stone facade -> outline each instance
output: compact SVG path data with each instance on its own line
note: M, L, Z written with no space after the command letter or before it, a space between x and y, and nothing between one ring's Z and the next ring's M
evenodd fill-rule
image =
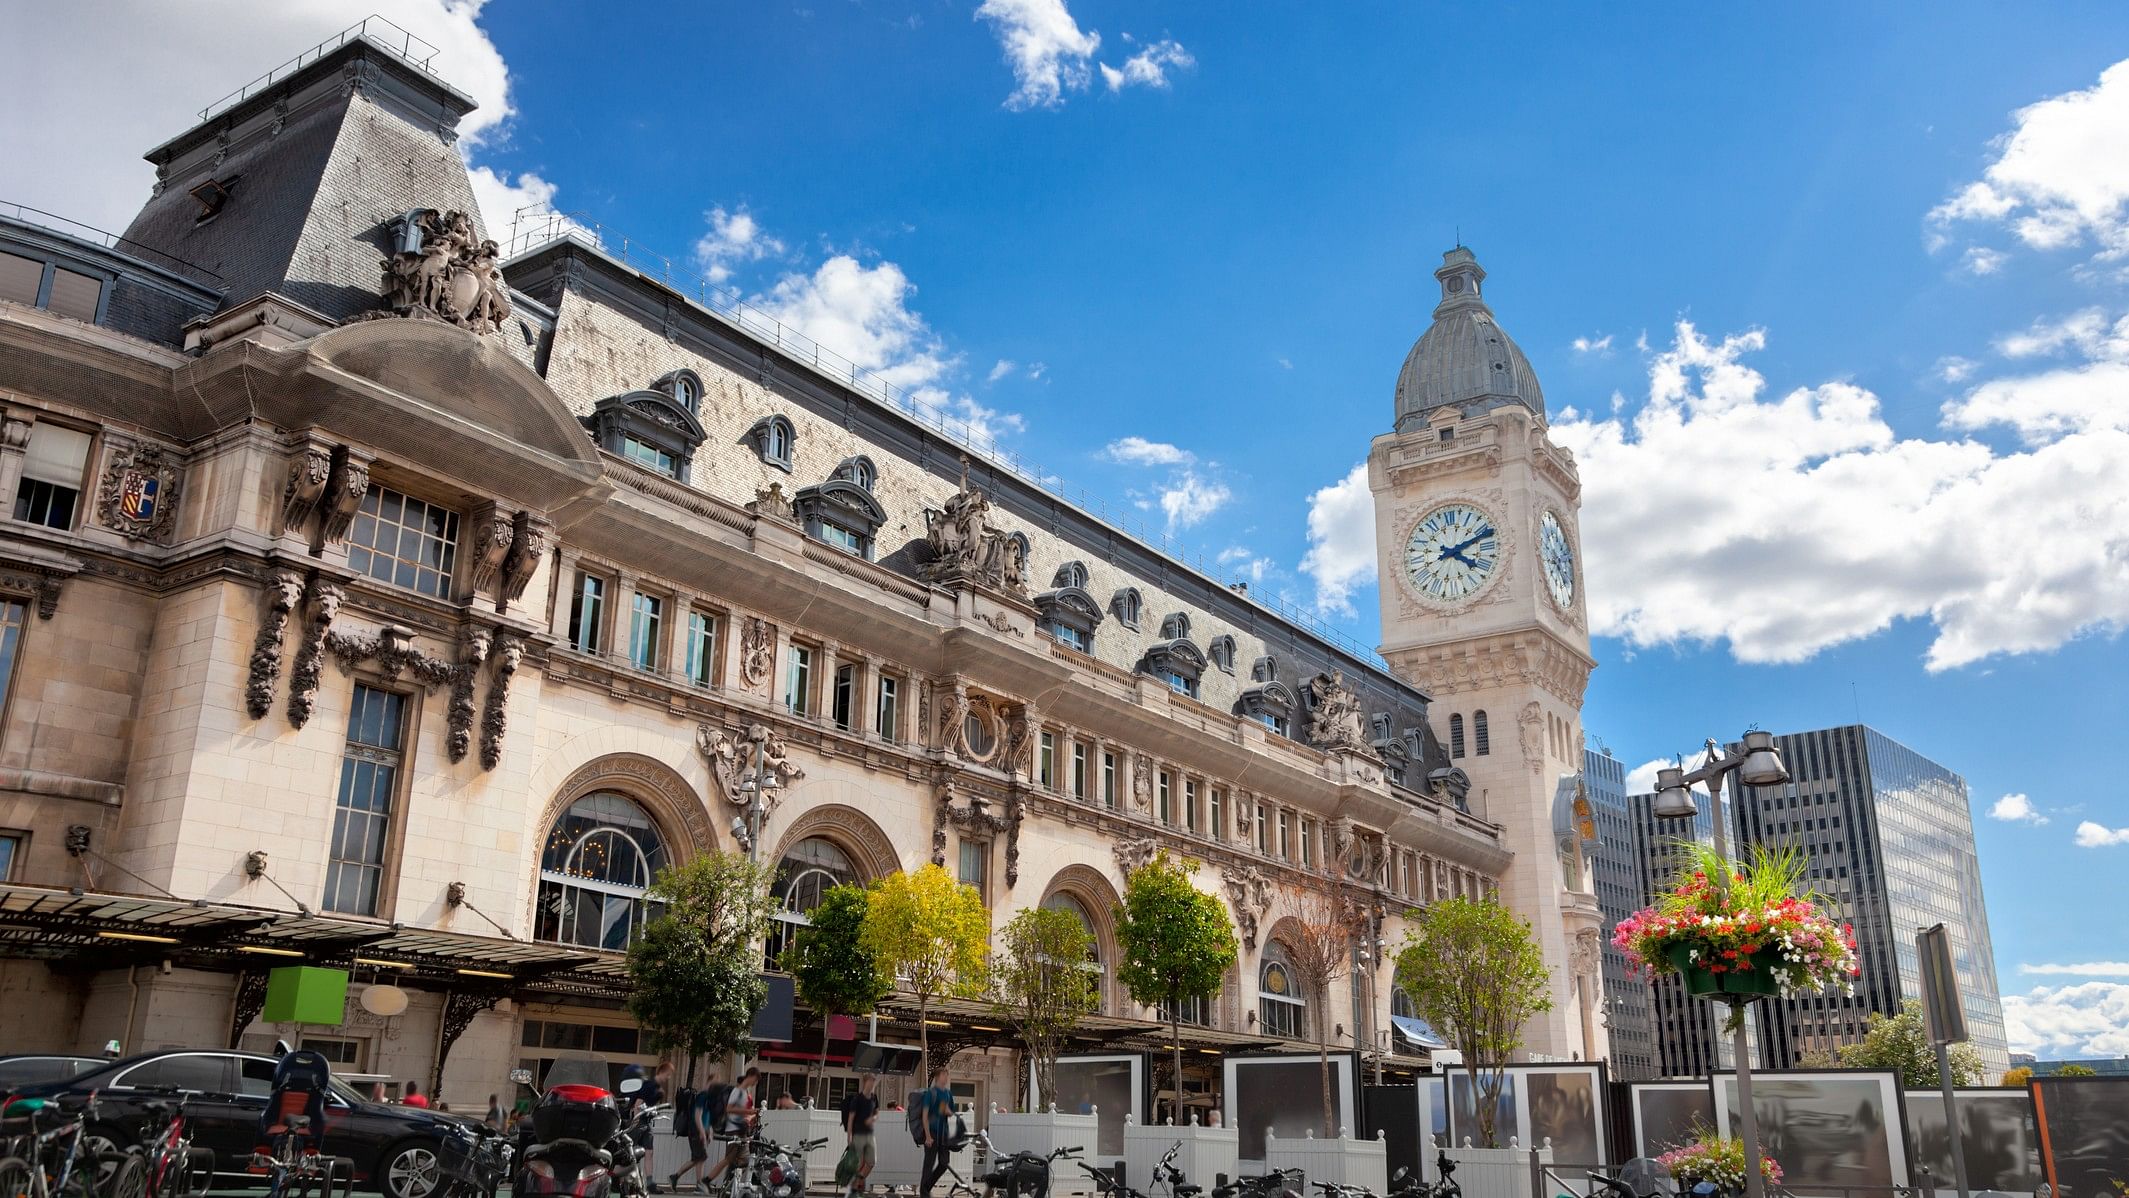
M92 325L0 304L0 486L15 494L40 425L90 434L82 491L151 442L175 473L157 535L100 524L87 497L71 521L0 520L0 597L16 601L0 759L0 832L14 839L8 904L82 889L192 900L278 924L326 917L391 938L431 931L470 952L548 952L545 966L398 975L336 949L361 985L404 980L413 1005L389 1020L359 1013L335 1034L356 1071L439 1080L446 1101L476 1106L518 1062L605 1037L611 1060L644 1059L613 993L608 926L556 929L587 861L541 870L575 804L596 795L669 860L740 847L729 791L712 766L717 737L767 728L791 767L760 840L774 860L827 851L860 880L940 860L981 881L994 918L1062 896L1079 905L1110 961L1124 862L1156 845L1196 861L1198 882L1260 930L1207 1019L1213 1030L1246 1038L1255 1022L1257 963L1293 894L1337 886L1392 914L1440 896L1493 891L1511 857L1499 814L1465 808L1417 687L1040 491L984 457L573 239L501 265L515 290L464 326L385 299L382 262L409 288L424 244L466 200L463 177L368 195L346 163L419 146L417 182L439 170L462 98L358 39L158 150L162 191L131 232L147 246L267 282L206 304L179 341L148 325ZM60 940L0 961L0 994L40 1012L12 1049L255 1043L287 1030L249 1024L241 981L258 963L224 943ZM662 386L678 404L681 371L703 436L685 480L592 444L584 419L602 399ZM941 579L927 569L929 513L979 492L1026 574ZM221 169L217 137L304 184L231 201L204 226L177 222L168 197ZM883 514L867 554L804 532L790 497L835 477L856 478ZM1136 628L1111 611L1082 652L1045 632L1035 600L1073 562L1105 611L1127 589L1138 596ZM1256 660L1331 715L1275 731L1240 707ZM1013 1102L1010 1055L966 1052L954 1067L990 1101ZM1387 1026L1387 970L1368 1014L1341 998L1309 1017L1349 1028ZM297 237L300 269L273 277L260 252L275 237ZM60 247L122 276L150 266L86 243ZM766 460L756 429L784 419L789 467ZM1192 689L1148 665L1193 660L1205 662ZM1105 1015L1147 1016L1109 982ZM320 273L323 204L341 233ZM1234 640L1233 673L1203 654L1221 636ZM421 121L406 114L423 87L437 90Z

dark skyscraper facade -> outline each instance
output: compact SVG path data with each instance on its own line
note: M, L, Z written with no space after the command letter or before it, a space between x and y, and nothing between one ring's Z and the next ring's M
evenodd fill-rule
M1687 995L1679 978L1674 973L1649 982L1650 1019L1656 1075L1666 1077L1696 1077L1730 1067L1734 1059L1731 1038L1719 1032L1727 1007ZM1626 807L1633 831L1640 900L1635 906L1646 905L1650 896L1668 888L1675 879L1679 862L1679 840L1694 840L1704 844L1713 844L1713 818L1706 796L1702 794L1699 812L1691 821L1657 819L1653 813L1653 794L1629 795Z
M1642 868L1624 786L1624 764L1608 753L1585 750L1583 778L1598 831L1598 845L1589 853L1592 881L1607 932L1602 964L1606 1023L1613 1077L1623 1080L1644 1080L1659 1076L1653 1024L1653 998L1649 980L1632 972L1626 955L1609 944L1609 929L1643 905Z
M1794 848L1804 854L1811 881L1855 929L1862 968L1852 995L1822 994L1760 1004L1760 1028L1771 1066L1790 1067L1806 1052L1833 1052L1860 1039L1870 1012L1897 1013L1903 999L1921 996L1915 941L1916 930L1941 922L1949 930L1972 1041L1992 1079L2008 1066L2006 1037L1965 781L1960 775L1864 725L1850 725L1778 737L1778 748L1794 779L1782 787L1750 788L1738 816L1739 842Z

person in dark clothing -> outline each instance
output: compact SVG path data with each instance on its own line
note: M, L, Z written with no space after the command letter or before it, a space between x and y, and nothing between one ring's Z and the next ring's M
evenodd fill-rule
M919 1190L920 1198L930 1198L936 1182L947 1170L950 1158L948 1139L953 1108L953 1098L948 1082L948 1068L942 1064L934 1068L930 1076L931 1087L919 1092L912 1101L921 1105L925 1135L924 1149Z
M877 1076L869 1073L861 1076L858 1090L845 1099L840 1108L842 1129L846 1132L850 1149L856 1154L857 1169L847 1193L852 1198L865 1192L868 1177L876 1161L875 1123L879 1105L876 1095Z
M710 1134L705 1122L708 1100L713 1091L721 1088L721 1084L713 1073L699 1090L693 1091L684 1106L676 1105L673 1119L683 1127L689 1150L689 1164L668 1178L668 1191L680 1193L680 1179L692 1173L698 1174L696 1188L705 1192L707 1188L701 1174L707 1165Z

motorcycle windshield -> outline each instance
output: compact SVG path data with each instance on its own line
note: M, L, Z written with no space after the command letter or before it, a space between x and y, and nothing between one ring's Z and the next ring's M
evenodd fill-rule
M602 1055L591 1053L580 1053L556 1058L550 1064L542 1082L543 1088L548 1089L567 1084L589 1085L609 1090L616 1084L612 1066Z

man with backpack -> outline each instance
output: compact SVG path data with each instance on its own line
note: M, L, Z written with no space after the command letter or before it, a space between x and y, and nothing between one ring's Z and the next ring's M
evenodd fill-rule
M673 1125L675 1131L686 1136L689 1152L689 1164L669 1177L668 1190L678 1194L682 1177L702 1171L707 1163L708 1126L705 1121L704 1100L713 1092L724 1089L713 1073L699 1090L683 1087L677 1092L673 1109ZM699 1176L695 1188L706 1191L706 1183Z
M879 1105L876 1095L877 1075L867 1072L860 1077L858 1090L845 1098L840 1108L841 1125L849 1141L844 1163L849 1167L850 1176L844 1177L844 1168L838 1167L838 1183L845 1185L847 1198L856 1198L865 1192L869 1175L876 1162L875 1123Z
M936 1182L948 1169L952 1148L949 1139L954 1109L947 1066L943 1063L934 1067L930 1075L930 1087L919 1092L911 1099L909 1120L913 1130L920 1125L923 1132L919 1141L924 1148L919 1190L920 1198L930 1198Z
M759 1068L749 1066L736 1086L714 1087L705 1092L704 1123L709 1132L725 1140L727 1146L724 1157L702 1177L700 1188L709 1193L728 1168L745 1168L747 1141L755 1122L755 1092L761 1076Z

